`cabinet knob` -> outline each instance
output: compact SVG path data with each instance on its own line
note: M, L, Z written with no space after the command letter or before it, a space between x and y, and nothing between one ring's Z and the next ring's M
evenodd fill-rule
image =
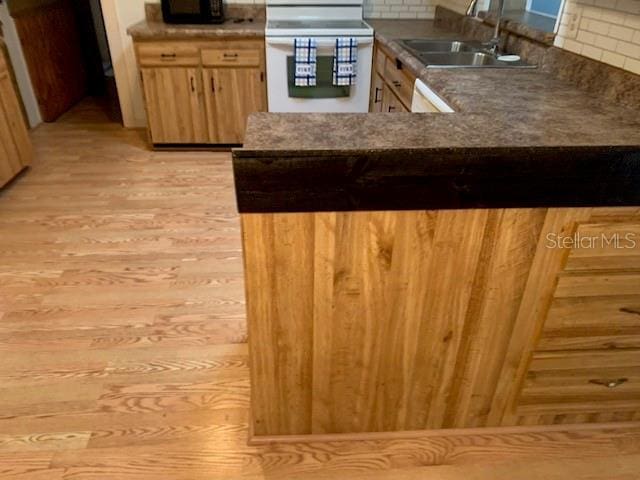
M594 379L589 381L589 383L606 387L610 389L615 388L619 386L628 382L628 378L622 378L618 379Z
M402 84L400 83L402 82L396 81L391 82L393 83L393 85L399 88Z

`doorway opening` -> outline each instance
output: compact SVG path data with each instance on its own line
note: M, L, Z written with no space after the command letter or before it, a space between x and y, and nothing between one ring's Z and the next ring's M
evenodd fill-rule
M90 104L104 110L109 121L122 123L122 119L113 69L100 0L7 0L7 6L17 32L35 98L36 98L43 122L54 122L86 98L91 97Z

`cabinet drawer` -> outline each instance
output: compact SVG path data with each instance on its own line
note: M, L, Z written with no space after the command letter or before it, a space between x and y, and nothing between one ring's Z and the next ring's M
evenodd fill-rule
M569 271L615 270L620 271L640 269L640 223L631 223L622 222L618 223L599 223L582 224L578 226L574 239L579 242L576 248L571 248L565 269Z
M223 66L259 67L261 63L261 50L224 49L202 49L202 61L203 65L212 67Z
M530 367L525 379L518 404L518 413L550 412L557 413L582 411L587 412L599 412L618 408L631 409L640 408L640 349L614 352L544 352L534 354Z
M156 42L152 43L141 43L137 45L138 60L141 66L198 66L200 63L200 52L199 45L187 42Z
M377 48L376 51L374 64L376 72L382 76L384 76L385 72L385 65L387 61L387 57L385 53L379 48Z
M600 297L626 295L640 295L640 273L630 273L619 272L605 273L595 272L597 273L579 274L564 274L559 277L557 287L554 295L556 298L577 297Z
M402 68L400 68L393 62L389 60L385 65L385 73L384 77L394 92L407 108L411 105L412 98L415 79Z
M592 297L557 298L553 300L537 347L538 351L553 350L615 349L624 348L640 348L640 296L631 295L629 296Z

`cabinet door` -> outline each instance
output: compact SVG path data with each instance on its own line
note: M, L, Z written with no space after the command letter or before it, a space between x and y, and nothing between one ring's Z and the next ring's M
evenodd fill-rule
M202 86L199 68L172 67L164 68L142 68L143 85L148 119L152 143L157 144L190 143L207 143L206 119L202 99Z
M393 92L388 85L385 84L383 89L382 112L385 113L389 113L406 112L408 111L402 103Z
M375 73L374 72L373 77L370 102L370 112L375 113L379 113L383 111L383 104L384 82L382 78L379 74Z
M0 186L4 185L28 164L31 160L32 150L21 108L8 71L0 69Z
M241 144L244 139L247 118L252 112L266 111L266 93L263 71L259 68L205 68L203 72L208 124L209 142L224 144Z

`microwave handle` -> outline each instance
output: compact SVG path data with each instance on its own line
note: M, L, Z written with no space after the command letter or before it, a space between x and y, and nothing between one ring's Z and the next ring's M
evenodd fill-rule
M266 41L267 46L284 46L288 47L293 48L294 39L289 37L276 37L274 38L267 38ZM329 40L317 39L317 47L331 47L335 45L335 40ZM369 37L365 38L356 37L358 41L358 47L363 46L369 45L373 44L373 38Z

